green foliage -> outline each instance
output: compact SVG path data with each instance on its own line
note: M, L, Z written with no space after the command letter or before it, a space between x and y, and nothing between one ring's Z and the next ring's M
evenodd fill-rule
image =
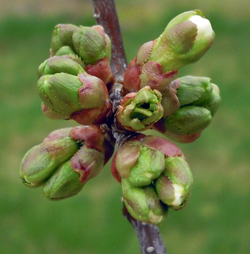
M42 114L36 88L38 66L49 54L48 50L52 30L56 24L69 22L78 25L91 25L95 22L90 13L86 18L81 15L45 17L39 16L29 16L25 18L7 17L0 22L0 45L1 49L0 68L1 97L0 104L0 138L1 142L0 159L0 253L43 253L78 254L121 253L125 254L139 253L139 246L132 228L121 214L122 205L120 201L121 193L120 187L112 177L109 164L93 182L87 184L79 195L68 200L52 203L45 199L40 188L31 191L23 186L17 175L22 156L31 147L41 142L48 133L55 129L76 125L72 122L49 120ZM247 254L250 248L249 183L250 172L249 167L250 136L248 128L249 120L249 102L250 92L248 83L249 67L249 23L238 13L232 18L232 10L226 8L219 12L215 8L206 13L205 4L196 6L192 0L188 8L201 8L211 22L216 35L214 44L210 50L200 61L181 70L180 76L188 75L209 76L221 89L222 104L210 126L197 141L188 145L180 145L189 162L194 178L194 185L188 206L181 212L170 211L170 217L161 226L160 230L169 253L236 254ZM121 24L128 61L133 58L141 44L157 37L171 18L188 9L179 5L175 8L173 4L165 7L166 14L161 14L156 18L154 14L142 18L143 22L135 15L131 18L121 15ZM119 14L123 12L118 0L117 6ZM224 0L219 3L227 7L228 3ZM127 8L134 7L131 0Z

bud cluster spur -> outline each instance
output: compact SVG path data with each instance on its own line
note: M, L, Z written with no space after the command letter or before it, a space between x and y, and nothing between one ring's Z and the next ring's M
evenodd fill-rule
M114 178L121 184L123 201L130 214L137 220L158 225L162 222L169 207L175 210L183 208L187 203L193 182L191 170L181 150L173 143L165 138L142 133L146 130L155 130L172 141L186 143L194 142L210 123L220 104L219 88L206 77L186 76L177 78L179 69L188 64L196 62L207 52L214 40L214 33L210 23L199 10L182 13L170 21L163 33L156 39L143 44L127 68L123 78L121 98L116 108L112 96L116 80L110 66L111 52L111 41L101 25L91 27L77 26L69 24L61 24L56 26L53 32L50 53L50 57L38 67L38 93L42 100L42 111L48 118L57 119L74 120L80 125L53 131L39 144L28 151L21 162L20 175L25 186L34 187L43 186L44 195L51 200L59 200L78 194L88 180L97 175L114 154L111 169Z

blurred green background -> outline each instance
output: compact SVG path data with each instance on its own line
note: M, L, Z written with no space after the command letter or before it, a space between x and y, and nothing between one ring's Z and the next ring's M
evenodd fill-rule
M18 172L21 159L27 150L42 141L45 136L54 129L76 125L72 122L53 121L45 117L40 110L40 101L36 89L37 78L36 73L38 65L49 57L50 38L54 26L59 23L72 23L78 25L94 25L92 1L78 0L45 0L41 1L25 0L0 0L0 81L1 85L0 116L0 138L1 142L0 153L0 253L28 253L92 254L119 253L125 254L140 253L138 242L132 227L121 214L122 205L120 185L111 177L109 164L97 178L89 182L77 196L62 201L54 202L48 201L43 195L41 189L30 189L22 185ZM189 74L210 77L221 88L222 104L210 127L204 131L200 139L189 145L180 145L193 171L195 182L188 206L179 212L170 211L169 216L160 228L168 253L207 254L248 254L250 249L250 184L249 155L250 149L249 118L249 106L250 90L248 86L249 75L250 39L250 6L248 0L212 0L208 1L200 0L136 0L116 1L128 61L132 60L141 44L158 37L169 21L179 13L193 9L201 9L212 24L216 37L214 44L207 54L197 63L189 66L180 71L180 76Z

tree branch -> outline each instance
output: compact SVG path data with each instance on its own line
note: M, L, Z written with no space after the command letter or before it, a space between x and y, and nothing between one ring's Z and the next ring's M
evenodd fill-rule
M114 112L122 96L121 93L123 80L123 76L127 67L127 63L118 19L114 0L92 0L95 12L94 16L98 24L102 25L105 31L110 38L112 43L112 47L111 68L116 80L111 96L113 101L114 107ZM132 225L137 235L140 245L141 250L141 254L166 254L166 249L157 226L139 221L133 218L129 213L124 204L123 210L123 214ZM117 142L124 137L124 133L119 133L119 129L113 132L113 136L115 133Z
M116 79L122 78L127 66L127 63L124 49L123 44L120 28L118 19L114 0L92 0L95 12L94 16L98 24L102 25L104 27L105 31L109 36L111 40L112 44L112 48L111 67L113 73Z
M150 254L148 253L155 254L167 254L165 246L159 231L159 228L155 225L142 222L135 219L131 216L124 205L123 208L123 214L131 224L133 226L138 238L140 245L141 250L141 254Z

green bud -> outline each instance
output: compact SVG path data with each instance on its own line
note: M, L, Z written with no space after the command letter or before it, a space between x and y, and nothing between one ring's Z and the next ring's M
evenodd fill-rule
M128 141L118 148L113 162L112 168L112 172L119 182L121 178L126 178L132 186L139 187L145 186L151 184L153 180L160 176L160 175L164 169L165 165L164 154L161 152L149 146L144 145L137 141Z
M84 184L79 181L79 174L73 170L72 166L70 161L67 161L57 169L57 170L49 179L44 185L43 190L44 195L50 199L53 200L57 200L69 197L75 195L80 192L84 185Z
M85 73L81 73L76 76L66 73L57 73L53 75L43 75L38 81L38 92L44 104L42 106L43 112L49 117L59 119L70 119L73 114L77 115L77 122L87 125L92 123L102 114L105 109L108 98L108 93L107 88L103 82L98 78ZM81 121L83 117L85 120Z
M179 79L180 81L180 85L178 89L177 90L177 94L180 104L180 106L182 106L190 104L197 105L207 100L211 93L213 89L212 84L211 86L210 78L202 77L186 76Z
M40 186L45 180L51 176L58 166L67 160L78 150L78 146L76 142L68 137L62 137L60 138L54 139L46 141L30 149L25 155L21 163L20 174L24 184L28 186L35 187Z
M111 51L112 47L110 38L109 37L105 32L103 27L100 25L96 25L91 27L95 30L102 36L105 43L105 52L108 59L111 59Z
M38 76L39 78L44 75L59 73L66 73L71 74L76 76L80 73L85 73L84 69L76 62L70 59L69 57L65 56L55 56L48 59L41 64L38 69Z
M74 61L80 65L84 70L85 66L85 65L81 58L68 46L64 46L60 48L57 52L55 56L65 56L70 59Z
M180 148L171 142L163 138L154 136L153 135L147 136L143 134L134 134L133 136L118 148L112 161L111 170L114 177L120 183L122 178L128 179L131 185L138 186L140 187L151 184L153 180L157 178L161 174L165 167L165 157L184 156Z
M120 101L120 105L118 107L118 112L116 116L117 120L122 127L128 130L135 131L148 129L163 116L163 109L161 103L161 99L162 97L160 92L156 90L152 90L149 86L144 87L136 93L129 93Z
M67 46L63 46L56 52L55 56L71 55L76 56L77 56L77 55L71 47Z
M50 199L55 200L66 198L75 195L80 191L87 181L96 176L100 172L103 167L104 163L104 153L97 151L98 150L87 148L84 144L78 151L71 159L71 160L65 163L60 167L57 170L49 179L45 184L43 189L44 195Z
M106 50L106 45L105 40L99 32L95 29L91 27L86 27L80 26L80 28L75 32L74 33L72 38L75 51L83 60L86 64L93 64L107 55Z
M140 149L140 154L135 164L131 167L130 172L130 173L127 179L132 186L138 187L142 187L148 185L150 185L154 179L158 178L164 169L164 160L165 158L163 154L159 151L150 147L146 146L141 146Z
M54 29L52 36L51 45L51 50L53 55L55 55L60 48L64 46L68 46L72 48L73 48L72 36L74 32L78 30L80 28L76 26L69 24L58 24Z
M79 173L80 176L79 179L82 183L87 181L93 178L99 174L105 163L105 152L102 152L95 149L89 148L88 149L87 145L83 145L76 154L72 157L71 162L72 168L73 168L75 172Z
M207 127L210 123L212 119L212 118L211 114L209 110L205 108L196 106L186 106L180 108L173 114L170 117L164 118L164 124L166 129L170 132L177 134L187 135L196 133L200 132Z
M38 81L38 91L41 98L46 105L51 109L56 112L61 119L68 119L73 112L81 110L82 108L79 102L79 97L78 90L82 85L81 81L79 80L77 76L72 75L65 73L57 73L53 75L45 75L41 77Z
M163 217L165 213L165 210L163 206L160 202L158 197L154 189L151 185L143 188L135 187L129 184L128 179L122 179L121 186L122 186L123 200L126 207L131 216L140 221L144 222L158 225L163 221Z
M195 62L201 58L210 47L212 45L214 37L214 33L211 26L209 20L205 19L201 11L197 10L182 13L176 17L170 22L161 36L156 40L154 45L149 56L148 61L154 61L160 63L164 71L165 72L175 70L177 70L183 66L191 63Z
M156 191L161 201L174 209L179 209L183 208L186 204L188 199L193 182L192 174L188 164L182 157L167 157L165 160L165 169L160 177L155 181L155 185Z
M208 98L199 105L200 106L205 108L209 110L212 116L216 113L218 109L221 102L220 92L218 86L214 84L212 84L213 89L212 92Z
M183 13L173 19L167 26L164 32L156 40L148 42L142 45L139 50L136 57L132 60L125 72L123 88L125 93L132 92L136 92L141 88L145 86L149 86L153 89L156 89L163 93L164 91L173 80L178 72L179 68L191 63L198 61L212 45L214 37L214 33L209 20L205 19L201 11L197 10ZM169 106L167 101L165 101L166 106L168 109L165 116L168 116L174 109L173 107ZM171 95L170 99L176 99Z

